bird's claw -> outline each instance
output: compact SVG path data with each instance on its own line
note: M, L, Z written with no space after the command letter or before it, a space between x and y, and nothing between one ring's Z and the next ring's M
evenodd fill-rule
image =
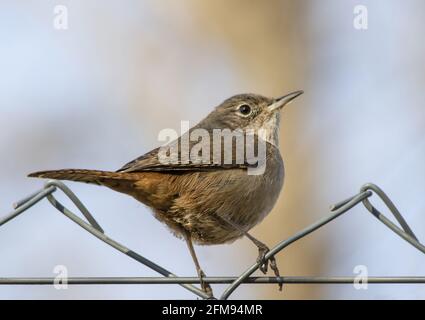
M262 273L263 271L263 274L267 274L269 263L270 267L273 271L276 277L280 278L280 275L276 260L274 256L272 256L267 259L266 258L266 254L270 251L268 247L264 245L259 247L259 254L257 258L257 263L259 264L259 268ZM282 291L283 284L279 282L279 290Z
M269 250L267 247L259 247L259 253L257 259L257 263L259 264L259 268L262 273L263 271L263 274L266 274L268 270L268 266L269 262L267 261L265 257L266 255Z
M209 299L213 298L213 292L211 286L207 283L205 282L203 278L207 276L205 274L201 268L198 272L198 274L200 279L200 283L202 290L209 296L208 300Z

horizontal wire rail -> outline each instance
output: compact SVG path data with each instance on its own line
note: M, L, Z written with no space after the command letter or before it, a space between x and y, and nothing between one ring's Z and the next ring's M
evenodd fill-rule
M51 180L46 183L44 187L14 204L15 210L0 220L0 227L20 215L45 198L58 210L75 223L108 245L162 275L164 277L70 277L66 279L68 284L77 285L126 284L178 284L203 299L211 298L203 291L194 285L200 282L199 277L180 277L107 236L102 228L89 211L79 199L66 185L59 181ZM425 246L418 241L418 239L401 214L387 195L377 186L373 184L366 184L361 188L359 193L330 207L331 213L276 245L266 254L265 259L269 259L293 243L312 233L345 213L360 203L376 218L388 228L421 252L425 254ZM280 277L251 277L253 273L259 269L259 263L254 263L237 277L206 277L202 279L206 282L213 284L229 284L219 299L226 299L242 284L269 284L273 283L294 284L351 284L357 281L355 277L288 276ZM367 282L373 284L425 284L425 276L403 276L401 277L368 277ZM55 285L55 278L0 278L0 285ZM85 221L60 203L53 195L57 189L61 190L74 204L87 221ZM390 211L401 227L399 227L372 205L369 199L373 194L377 195Z
M135 284L199 284L200 280L199 277L107 277L71 277L66 280L66 284L77 285L113 285L124 284L128 285ZM262 276L260 277L249 277L244 280L242 284L274 284L278 283L291 284L353 284L357 279L354 277L326 277L312 276L308 277L298 276L272 277ZM367 277L367 283L372 284L425 284L425 277L404 276L402 277ZM15 278L0 278L0 285L54 285L58 283L57 279L51 277L41 278ZM232 284L238 277L203 277L203 281L212 284Z

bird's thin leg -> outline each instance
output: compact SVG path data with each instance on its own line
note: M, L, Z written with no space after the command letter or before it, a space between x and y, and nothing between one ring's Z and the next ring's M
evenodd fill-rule
M273 256L266 260L265 255L271 250L265 244L254 237L242 228L225 218L219 217L229 224L241 232L250 240L256 245L259 251L259 254L257 258L257 263L259 264L259 268L265 275L267 272L269 263L270 263L270 267L273 271L276 277L280 277L280 274L275 257ZM282 290L282 283L279 283L279 290Z
M213 297L213 292L211 287L208 283L204 282L203 278L205 277L205 274L201 268L195 252L190 234L188 232L184 232L184 237L186 241L188 247L193 260L194 261L197 272L200 279L200 283L202 290L203 290L211 297Z

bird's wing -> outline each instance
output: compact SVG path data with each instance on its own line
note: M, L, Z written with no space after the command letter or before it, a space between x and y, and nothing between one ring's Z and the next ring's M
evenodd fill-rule
M231 155L225 155L223 142L221 149L213 148L213 144L211 139L207 150L210 151L209 161L204 162L196 161L192 161L191 156L187 161L182 161L181 152L181 148L179 147L177 152L178 156L173 158L173 161L166 163L164 161L160 161L160 155L159 157L160 148L156 148L128 163L118 170L118 172L139 172L146 171L169 172L203 171L207 171L223 169L246 169L250 167L256 167L255 159L249 159L255 155L247 156L245 144L232 143L232 150ZM200 143L204 144L204 141L198 142L189 141L189 150L192 150L192 147ZM173 143L177 143L180 147L181 138L180 138ZM219 159L219 161L213 161L213 159Z

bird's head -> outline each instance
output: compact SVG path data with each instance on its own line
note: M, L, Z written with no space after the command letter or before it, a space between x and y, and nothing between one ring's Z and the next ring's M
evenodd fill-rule
M202 121L198 126L211 129L228 129L232 130L243 129L241 130L253 129L256 131L262 131L264 136L263 139L273 144L278 145L278 138L280 118L280 112L282 108L304 92L302 91L296 91L277 98L270 98L254 94L241 94L233 96L223 102Z

